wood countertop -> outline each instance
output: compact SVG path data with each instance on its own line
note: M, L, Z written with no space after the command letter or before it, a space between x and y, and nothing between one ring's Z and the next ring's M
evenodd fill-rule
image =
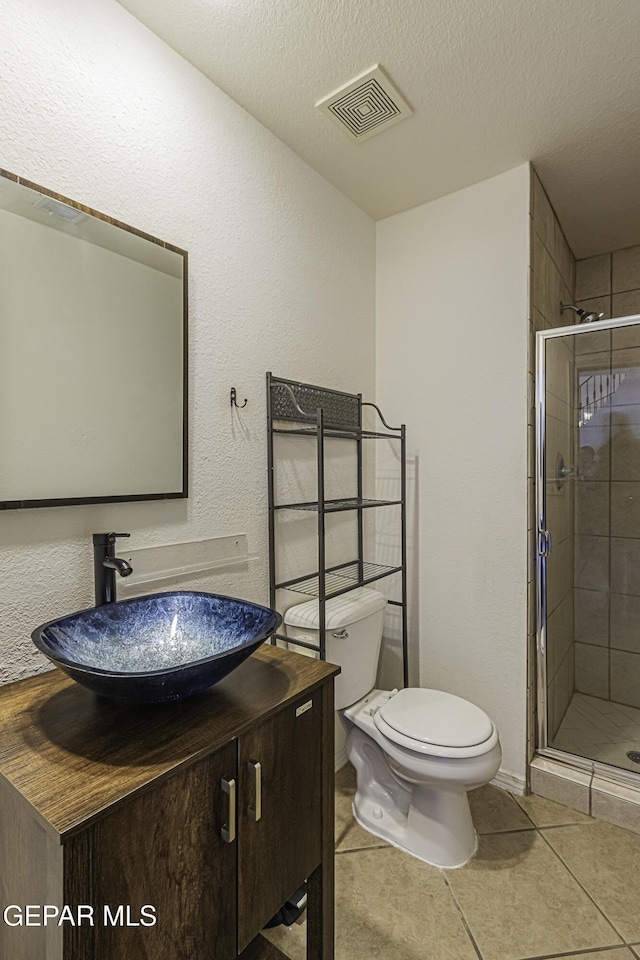
M58 669L0 687L0 778L27 800L38 820L62 842L131 796L221 747L285 705L313 690L340 672L337 666L265 644L223 681L202 694L174 703L136 706L101 698L68 678Z

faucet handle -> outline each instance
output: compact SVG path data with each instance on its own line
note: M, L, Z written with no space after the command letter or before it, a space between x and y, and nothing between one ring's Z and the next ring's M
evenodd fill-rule
M93 533L93 541L94 545L98 545L113 544L117 538L126 538L130 537L130 533L123 533L108 532L104 533Z
M129 538L131 533L116 533L114 532L107 534L106 543L110 545L116 544L116 539L123 538Z

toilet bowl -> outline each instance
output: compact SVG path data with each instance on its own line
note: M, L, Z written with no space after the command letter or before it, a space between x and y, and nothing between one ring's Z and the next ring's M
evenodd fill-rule
M351 724L347 739L347 754L357 773L357 791L354 803L354 815L361 826L390 843L433 865L450 868L462 866L475 854L477 843L467 792L492 780L501 765L501 750L496 727L482 710L467 701L441 691L417 688L389 692L376 690L344 711L344 721Z
M475 853L477 842L467 792L488 782L496 775L502 758L497 730L490 718L478 707L462 698L440 691L420 688L386 691L374 688L386 601L377 591L361 588L326 603L326 659L343 667L336 683L336 704L341 728L346 734L346 753L357 773L357 788L353 806L354 817L366 830L428 863L447 868L462 866ZM284 617L288 636L317 644L319 624L318 602L314 600L289 608Z

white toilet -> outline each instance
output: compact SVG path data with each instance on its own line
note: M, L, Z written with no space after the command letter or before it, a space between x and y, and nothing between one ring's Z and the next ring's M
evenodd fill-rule
M501 750L496 726L480 708L461 698L440 691L420 688L386 691L374 689L387 598L374 590L361 588L326 602L326 659L343 667L336 680L335 701L347 737L346 752L357 773L357 790L354 802L354 818L368 831L424 861L442 867L460 867L475 853L477 841L466 792L489 782L500 769ZM288 636L317 644L319 625L318 600L312 600L289 608L284 616Z

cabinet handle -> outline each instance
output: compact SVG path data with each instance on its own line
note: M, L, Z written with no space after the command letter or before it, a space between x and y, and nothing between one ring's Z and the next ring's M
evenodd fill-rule
M248 810L249 816L256 822L260 820L262 815L262 800L261 796L262 788L262 772L261 763L256 761L248 761L247 767L249 771L253 773L255 778L255 806L249 805Z
M221 829L222 839L228 843L232 843L236 838L236 783L235 779L221 778L221 785L223 792L227 794L229 798L228 815L227 824L223 825Z

